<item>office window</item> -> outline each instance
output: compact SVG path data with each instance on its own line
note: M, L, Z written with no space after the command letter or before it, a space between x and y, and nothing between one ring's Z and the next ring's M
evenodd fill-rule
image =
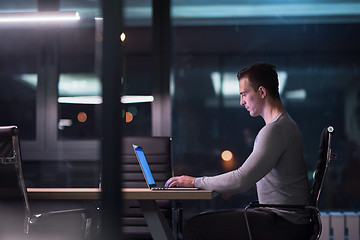
M19 16L24 12L50 9L56 11L78 10L80 17L79 21L55 22L41 22L35 21L12 23L0 22L1 31L0 48L2 53L0 59L0 77L2 85L1 91L2 110L3 114L0 118L1 124L15 124L19 126L24 160L65 160L72 159L81 160L98 159L99 126L99 110L98 105L82 105L64 102L58 103L66 97L90 96L94 95L101 96L101 88L95 67L95 19L100 11L97 1L91 1L80 6L63 1L58 4L45 4L45 2L30 1L21 5L21 9L12 7L10 0L0 4L0 12L19 12ZM73 140L79 142L69 142L64 144L63 140ZM90 151L78 150L89 147ZM95 88L89 90L88 86ZM88 87L83 87L85 82ZM79 152L84 153L79 157Z
M0 89L0 126L13 125L19 126L20 131L20 136L22 140L34 140L36 137L36 101L37 79L37 75L35 74L7 73L3 71L0 75L0 85L2 86Z
M151 105L153 101L152 90L152 60L151 55L138 56L130 54L125 57L124 93L123 116L126 118L122 129L124 136L151 136L151 122L152 110Z
M102 101L101 92L101 81L95 74L60 74L58 88L59 92L58 103L58 139L96 139L100 138L100 127L101 105Z
M258 2L251 5L244 2L218 1L182 4L178 1L174 0L172 8L173 19L174 73L172 133L173 141L173 158L175 174L188 174L198 176L219 174L241 166L251 151L256 133L265 125L261 117L253 118L239 104L238 84L236 73L249 65L259 62L268 62L276 65L279 74L281 97L286 109L298 125L303 136L305 158L311 180L316 161L321 130L328 124L335 126L334 151L340 153L337 160L331 163L328 180L321 199L320 208L347 209L359 209L358 194L349 187L360 182L356 178L360 160L358 152L360 144L359 111L360 94L359 75L360 66L359 55L360 28L359 19L353 16L354 3L343 3L341 10L337 4L329 4L326 13L321 6L326 3L308 3L290 4L285 1L279 1L275 4ZM225 195L215 203L217 208L241 207L257 197L252 191L243 194ZM221 158L224 151L230 151L233 157L231 161L225 161ZM314 10L310 16L305 7Z
M5 11L3 12L10 11L8 12L15 11L13 12L32 11L36 11L37 7L37 0L30 0L26 1L1 1L0 4L0 11Z
M123 103L123 112L122 114L125 119L122 130L124 136L152 136L152 104L154 100L153 91L153 63L152 40L152 1L129 1L124 1L124 33L126 37L123 43L124 58L123 75L123 94L125 97Z
M36 115L37 103L36 101L38 89L38 76L36 68L37 59L37 51L39 47L38 36L33 33L37 31L31 27L25 27L18 24L0 23L1 36L0 41L0 50L1 54L0 61L0 83L2 87L0 89L0 100L1 104L0 125L18 125L20 132L20 139L25 140L35 140L37 136L37 127L36 122L40 117ZM31 44L31 48L27 47Z

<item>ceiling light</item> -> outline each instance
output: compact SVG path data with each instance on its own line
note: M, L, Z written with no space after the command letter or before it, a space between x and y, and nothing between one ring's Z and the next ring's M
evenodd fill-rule
M121 97L121 102L124 104L134 103L138 103L153 102L154 101L154 97L152 96L136 96L126 95Z
M0 13L0 23L3 22L9 23L10 22L46 22L53 21L51 22L62 21L71 21L80 20L79 12L75 11L44 11L42 12L18 12Z
M103 101L101 96L78 96L76 97L58 97L58 103L75 104L102 104Z
M305 89L295 89L297 90L286 91L285 93L285 97L289 100L305 100L307 95L307 93Z
M77 104L102 104L104 99L100 96L76 96L74 97L58 97L58 103ZM144 103L151 102L155 101L153 96L136 96L126 95L121 97L121 103L125 104L136 103Z

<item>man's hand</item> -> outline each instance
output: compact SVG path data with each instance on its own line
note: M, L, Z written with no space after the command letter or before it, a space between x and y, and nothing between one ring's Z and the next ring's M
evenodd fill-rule
M194 185L195 177L193 177L182 175L184 176L173 177L168 180L165 184L165 187L169 188L170 187L195 187Z

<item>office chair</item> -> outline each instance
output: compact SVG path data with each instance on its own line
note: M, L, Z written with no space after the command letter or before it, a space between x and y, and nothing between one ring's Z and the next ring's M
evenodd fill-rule
M310 194L310 199L308 205L289 205L267 204L261 204L256 201L251 203L245 208L244 213L250 240L252 240L250 225L247 215L247 210L249 209L265 207L277 208L296 209L301 209L303 210L308 209L310 212L311 220L313 223L313 233L309 239L310 240L318 240L320 237L322 229L322 225L320 215L318 208L318 202L322 188L323 186L330 161L336 158L336 154L331 152L331 141L332 135L334 131L334 127L329 126L324 128L321 134L320 141L317 164L316 165L314 177Z
M142 172L133 150L132 144L136 144L142 146L146 154L151 169L157 182L160 186L164 184L166 180L171 177L171 138L167 137L162 137L128 136L122 138L121 145L122 151L123 187L128 188L147 188L147 186ZM125 239L152 239L151 234L138 202L134 200L124 201L124 210L122 218L122 225L123 235ZM157 204L167 220L171 225L172 217L172 200L157 200Z
M2 126L0 129L0 204L2 212L7 212L7 218L15 218L18 220L22 218L23 225L21 224L11 223L11 227L15 234L19 234L20 231L25 236L29 235L30 226L40 223L42 219L47 219L51 216L69 214L81 214L83 221L84 239L88 239L90 236L91 220L91 214L89 210L81 208L48 212L43 213L31 214L30 207L25 182L23 177L21 163L20 146L18 136L18 130L17 126ZM1 218L2 222L9 222L2 214ZM20 229L18 225L21 225Z

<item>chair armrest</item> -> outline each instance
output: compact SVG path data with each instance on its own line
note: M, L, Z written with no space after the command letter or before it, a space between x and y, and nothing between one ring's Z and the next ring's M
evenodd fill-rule
M29 223L32 224L36 223L39 219L45 218L50 216L57 215L76 214L82 214L85 219L91 219L92 215L90 210L82 208L80 208L78 209L61 210L57 211L51 211L43 213L34 214L30 219Z
M264 207L273 208L293 209L305 209L309 207L306 205L302 205L284 204L261 204L257 201L253 201L255 202L251 202L245 209L252 208Z

